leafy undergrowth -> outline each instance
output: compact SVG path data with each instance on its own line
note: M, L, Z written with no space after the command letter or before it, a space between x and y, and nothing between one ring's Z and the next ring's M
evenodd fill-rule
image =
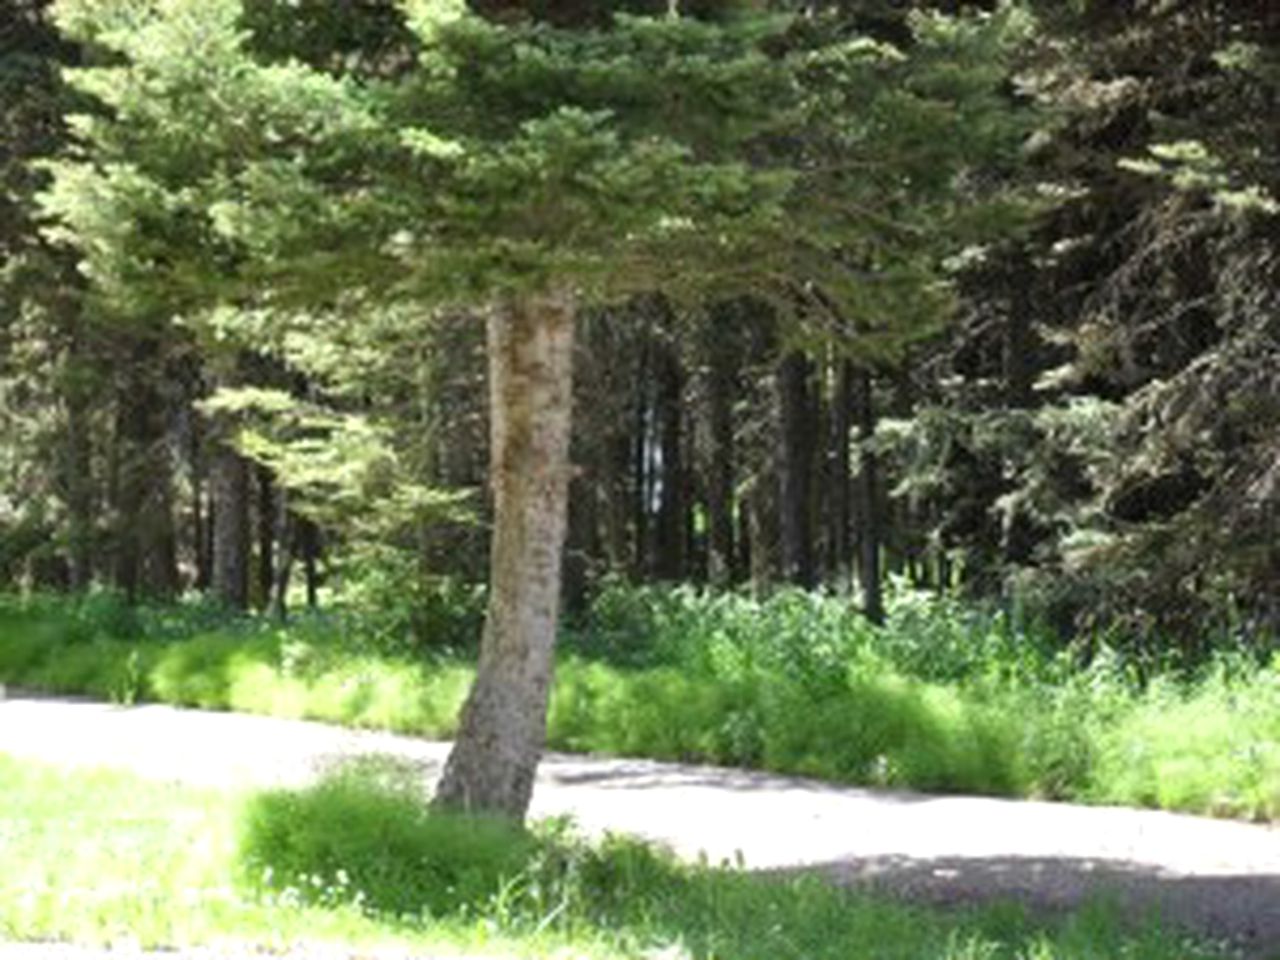
M428 809L410 770L367 757L311 788L243 796L154 783L117 773L59 771L0 757L0 841L6 868L0 872L0 938L175 946L235 942L247 952L318 943L341 944L348 950L388 947L414 953L536 957L805 958L873 957L884 960L1068 960L1103 957L1133 960L1207 960L1216 954L1150 925L1125 928L1106 907L1092 908L1052 927L1040 926L1010 906L965 913L936 913L839 889L815 878L768 880L726 868L682 865L655 849L619 837L587 843L562 822L544 823L527 832L503 823L444 816Z
M549 718L549 743L559 749L747 766L853 783L1131 804L1258 819L1280 817L1280 659L1270 665L1223 654L1196 674L1162 671L1103 652L1084 666L1032 629L962 608L952 601L907 594L895 598L886 627L874 629L842 601L794 591L763 601L684 590L611 588L598 597L587 618L565 636ZM203 607L130 610L106 595L71 602L0 600L0 681L127 702L141 700L314 719L437 737L450 737L473 670L458 655L372 641L357 619L305 617L284 627L253 619L230 621Z

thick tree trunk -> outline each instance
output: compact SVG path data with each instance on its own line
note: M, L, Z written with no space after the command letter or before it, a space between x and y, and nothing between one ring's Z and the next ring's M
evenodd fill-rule
M487 616L476 680L463 711L459 734L444 771L435 801L442 807L522 819L527 811L546 734L546 711L551 681L561 583L561 562L566 523L572 388L574 312L571 296L560 292L503 304L490 315L488 333L491 416L491 479L495 508Z
M811 506L815 422L811 393L811 364L801 351L787 353L781 362L778 375L780 415L779 485L781 574L787 582L807 588L814 586L815 576L812 542Z
M211 466L210 486L214 506L213 555L211 585L214 596L229 607L239 610L247 608L249 597L249 564L250 542L249 506L250 488L248 463L223 441L215 452Z

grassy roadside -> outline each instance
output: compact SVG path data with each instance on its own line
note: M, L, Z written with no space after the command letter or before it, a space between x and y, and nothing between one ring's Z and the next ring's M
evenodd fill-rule
M1103 654L1085 666L1003 621L977 618L944 603L898 602L884 631L873 630L838 601L801 594L782 595L767 602L681 591L631 590L603 594L583 627L565 637L547 729L552 748L738 765L854 783L1128 804L1258 819L1280 817L1280 667L1223 655L1190 677L1148 668L1141 676L1131 661ZM464 658L441 651L405 650L370 639L357 621L302 619L285 628L253 620L233 622L201 608L125 611L108 598L90 597L75 605L0 600L0 682L129 702L140 700L312 719L438 737L449 737L473 672Z
M352 951L385 948L436 955L482 954L487 957L763 960L769 958L912 960L1207 960L1220 955L1152 926L1125 930L1105 908L1086 911L1054 927L1039 926L1011 907L946 915L862 896L811 878L772 882L728 869L682 866L651 848L617 838L594 844L575 838L565 824L544 824L527 833L496 823L444 819L427 811L414 783L397 767L365 760L306 790L237 794L148 782L114 772L67 772L0 757L0 939L58 939L86 943L126 942L159 947L232 942L246 949L277 951L301 944L340 944Z

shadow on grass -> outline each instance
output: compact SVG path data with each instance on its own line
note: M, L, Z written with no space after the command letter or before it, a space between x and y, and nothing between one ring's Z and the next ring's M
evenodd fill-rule
M1186 960L1215 956L1152 928L1127 931L1120 917L1098 908L1076 913L1046 928L1017 904L944 912L838 886L815 874L773 877L681 864L665 852L618 836L586 843L560 821L525 830L509 823L432 813L423 797L421 771L380 758L365 758L335 771L315 787L259 794L246 807L241 838L241 866L246 882L265 895L283 895L321 906L359 905L366 913L399 926L422 928L437 922L481 922L510 935L551 932L609 941L631 955L674 946L671 956L741 960L786 957L963 960L1034 957L1045 960L1125 956L1129 960ZM914 867L885 863L885 870Z
M954 857L922 858L879 856L811 865L802 870L769 870L765 875L780 879L806 874L824 877L837 883L937 907L964 909L996 901L1019 905L1033 916L1048 921L1063 921L1084 905L1103 905L1130 927L1154 921L1203 940L1229 944L1238 956L1252 960L1280 960L1280 874L1189 876L1169 874L1138 863L1066 857Z

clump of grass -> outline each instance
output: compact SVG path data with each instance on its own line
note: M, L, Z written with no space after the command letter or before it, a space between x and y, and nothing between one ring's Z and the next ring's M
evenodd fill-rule
M492 899L527 863L534 847L532 836L507 821L455 816L431 811L424 802L420 771L387 758L370 757L340 768L312 789L271 791L253 798L248 805L242 830L241 857L248 882L279 892L292 889L306 902L328 905L346 900L373 914L401 919L440 917Z

